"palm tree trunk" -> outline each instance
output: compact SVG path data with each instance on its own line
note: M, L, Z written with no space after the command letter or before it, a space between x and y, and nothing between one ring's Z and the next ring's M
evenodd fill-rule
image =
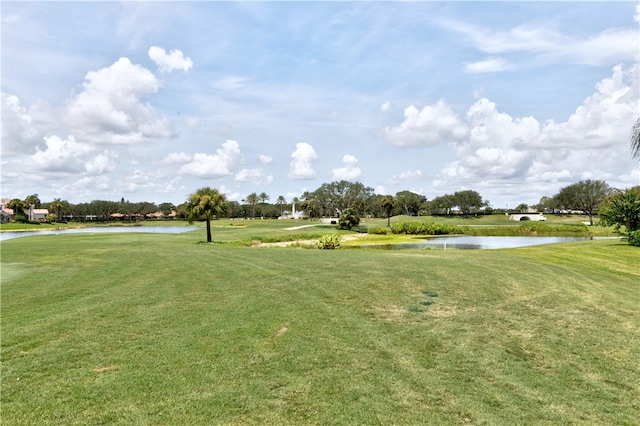
M209 243L212 242L211 229L210 220L207 216L206 221L207 238L207 242Z

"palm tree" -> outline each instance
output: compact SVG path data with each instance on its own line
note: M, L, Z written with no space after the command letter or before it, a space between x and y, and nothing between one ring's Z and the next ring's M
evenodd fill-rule
M56 216L57 220L61 220L61 214L64 207L64 205L60 198L56 198L55 200L50 203L49 208L56 213Z
M210 222L212 218L221 216L226 211L227 203L226 197L217 190L209 187L204 187L199 189L188 197L187 210L189 223L193 223L193 221L204 217L206 221L207 239L208 244L212 241L211 234L211 227Z
M258 200L258 196L255 192L250 194L246 197L246 202L250 205L251 209L251 214L252 218L255 218L255 206Z
M631 134L632 132L631 139L631 146L632 154L633 158L640 160L640 118L638 118L632 129Z
M284 196L280 195L277 199L275 204L280 206L280 213L282 216L283 212L283 206L287 204L286 198Z
M12 199L7 203L6 207L13 210L13 216L14 220L17 215L25 216L24 210L25 206L25 204L22 200L15 198L17 199Z
M266 201L270 200L270 196L264 192L262 192L258 197L261 201L262 203L266 203Z
M387 224L388 228L390 225L390 220L391 214L393 210L394 204L394 197L390 196L385 196L381 201L381 206L384 211L387 218L388 223Z

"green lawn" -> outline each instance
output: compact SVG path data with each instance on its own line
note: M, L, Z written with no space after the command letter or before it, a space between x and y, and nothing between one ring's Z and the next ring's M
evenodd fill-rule
M204 229L180 235L140 234L85 234L31 237L1 242L1 299L2 349L1 416L3 424L19 425L118 424L173 425L387 424L636 424L640 414L640 313L640 250L615 240L606 240L491 251L429 250L379 251L246 247L233 241L284 234L284 224L252 222L246 225L213 229L214 244L203 244Z

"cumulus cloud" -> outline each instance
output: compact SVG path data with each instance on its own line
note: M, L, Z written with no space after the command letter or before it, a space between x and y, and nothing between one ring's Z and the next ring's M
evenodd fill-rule
M1 97L2 101L0 109L2 111L1 118L1 140L2 154L4 157L9 156L32 153L35 147L42 144L43 138L47 132L55 128L56 124L52 113L46 105L39 102L27 109L21 105L21 101L17 96L8 94L2 92Z
M408 182L417 180L421 179L423 175L419 169L414 171L409 171L403 172L397 175L392 176L390 180L391 184L396 184Z
M165 158L161 160L161 164L171 165L172 164L184 164L190 162L194 156L183 152L179 153L172 153L168 154Z
M32 170L41 172L67 173L86 173L90 175L98 175L113 171L115 168L115 164L108 151L97 153L94 147L87 144L77 142L72 135L67 139L62 139L56 135L44 138L45 144L45 149L38 148L36 153L26 158L22 163L22 167L26 170Z
M139 65L132 64L129 59L123 57L109 67L87 73L81 91L73 97L67 106L65 115L72 132L77 138L93 143L130 145L174 136L172 124L168 117L159 115L149 104L143 102L143 98L158 91L160 84L159 80L147 69Z
M465 64L465 71L468 73L482 73L499 72L513 69L513 65L509 63L509 62L502 58L491 58L484 60Z
M193 67L193 61L188 57L185 58L182 51L175 49L167 53L165 49L160 47L153 46L148 49L149 58L157 65L160 71L164 73L179 69L186 71Z
M380 112L385 113L390 111L391 107L391 105L389 101L388 101L384 103L380 106Z
M204 178L214 178L232 175L243 160L243 156L240 150L239 144L233 140L227 140L220 148L216 150L216 154L196 153L191 161L183 165L178 172L182 175L189 175Z
M511 181L518 187L518 183L527 182L532 190L547 191L552 195L560 185L587 178L607 179L614 177L606 170L616 170L616 165L631 160L628 145L629 131L636 119L640 107L639 64L626 68L620 65L613 68L611 76L604 78L596 84L594 93L585 100L566 121L557 123L552 120L541 125L534 117L515 118L497 108L496 104L485 98L479 100L468 109L466 118L469 130L469 137L456 145L457 160L446 165L441 171L435 182L435 187L449 185L486 186L497 185L507 192Z
M402 147L423 147L432 146L443 143L462 141L466 138L468 131L467 127L458 117L446 104L443 99L434 104L426 106L421 111L412 105L406 108L404 112L404 120L400 125L383 129L383 135L388 141L394 145Z
M241 169L235 176L234 181L240 183L249 182L254 184L258 184L269 185L273 182L273 176L271 175L265 176L263 169Z
M307 143L304 142L296 144L296 150L291 155L292 160L290 163L290 168L289 177L293 179L302 180L309 180L316 177L315 164L318 158L318 157L313 147Z
M337 168L332 170L331 175L331 180L340 180L353 181L357 179L361 176L361 169L357 165L358 161L356 157L348 154L343 156L342 162L344 163L344 167Z
M273 158L267 155L261 155L263 154L259 155L259 161L263 164L270 164L273 160Z

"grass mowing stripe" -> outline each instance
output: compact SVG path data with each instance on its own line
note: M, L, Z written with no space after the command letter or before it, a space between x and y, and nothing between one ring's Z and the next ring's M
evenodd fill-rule
M10 424L110 423L119 424L300 424L544 423L633 424L638 416L638 281L638 250L609 240L499 251L421 251L385 252L353 250L326 251L294 249L271 249L198 244L201 234L178 235L113 234L13 240L2 243L2 416ZM21 262L30 273L15 272Z

